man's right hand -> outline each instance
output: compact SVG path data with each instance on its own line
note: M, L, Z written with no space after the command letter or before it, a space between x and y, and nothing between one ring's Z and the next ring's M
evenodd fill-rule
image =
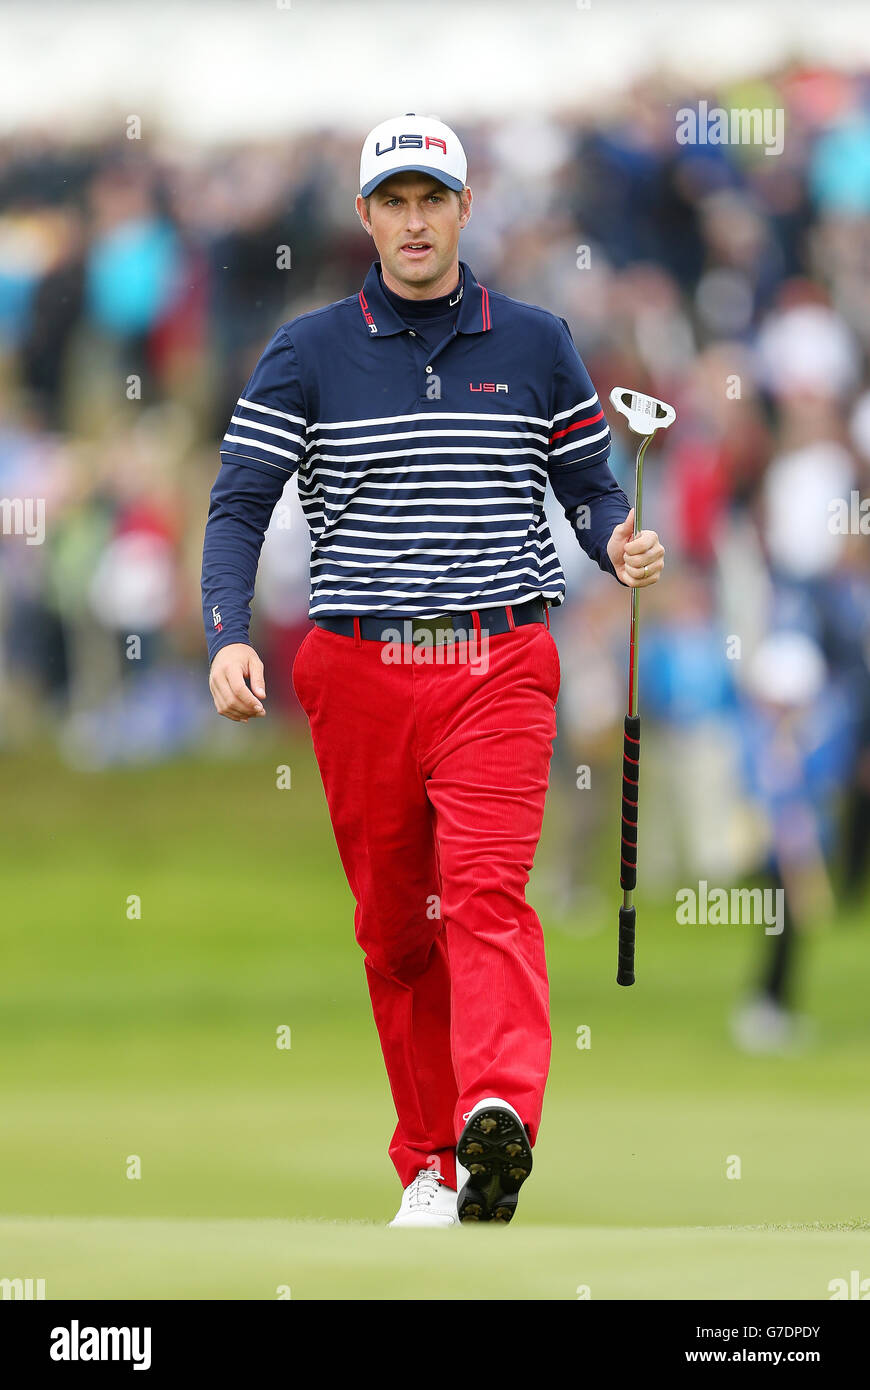
M209 687L218 713L236 722L247 722L250 717L265 716L266 712L261 701L266 698L263 664L253 647L240 643L231 643L221 648L215 656L210 668ZM250 690L246 682L246 677L250 685Z

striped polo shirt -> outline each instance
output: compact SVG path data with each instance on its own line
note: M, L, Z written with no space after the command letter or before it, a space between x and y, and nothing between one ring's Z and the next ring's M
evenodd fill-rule
M614 573L605 548L613 529L629 512L629 502L607 465L611 438L600 402L563 318L486 289L461 262L454 321L434 318L441 341L419 342L413 318L398 313L395 294L387 298L376 261L359 293L281 325L270 341L241 394L221 445L222 466L212 494L203 555L203 605L210 657L227 642L246 641L261 538L287 480L294 474L311 539L309 616L374 614L419 618L544 598L558 606L565 597L565 582L543 509L548 478L583 548L603 569Z

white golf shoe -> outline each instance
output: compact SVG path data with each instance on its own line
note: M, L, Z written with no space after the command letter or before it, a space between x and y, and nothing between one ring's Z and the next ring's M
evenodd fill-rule
M457 1209L457 1191L447 1187L441 1175L430 1169L421 1169L415 1179L405 1188L397 1216L388 1224L392 1228L450 1227L459 1224Z

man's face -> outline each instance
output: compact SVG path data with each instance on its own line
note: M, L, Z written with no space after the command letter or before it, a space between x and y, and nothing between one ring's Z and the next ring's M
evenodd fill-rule
M410 293L411 297L432 297L453 289L458 258L459 234L470 218L471 192L468 188L458 195L433 177L413 172L395 175L378 186L370 196L368 217L363 198L358 196L356 205L361 221L373 239L381 261L386 283L400 293ZM442 291L441 282L451 281Z

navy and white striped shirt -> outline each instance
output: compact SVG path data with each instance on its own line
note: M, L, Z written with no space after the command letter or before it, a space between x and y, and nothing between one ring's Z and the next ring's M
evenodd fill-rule
M442 340L425 348L411 312L399 316L396 295L385 295L376 261L359 294L289 321L278 329L256 366L235 409L221 447L222 465L212 493L203 554L203 603L210 658L228 642L247 642L250 608L263 533L288 478L294 474L312 542L309 616L340 614L421 617L522 602L540 595L559 605L565 596L565 581L543 510L547 478L587 554L613 574L605 544L631 506L607 465L611 437L599 400L564 319L483 288L461 262L454 320L432 317Z

